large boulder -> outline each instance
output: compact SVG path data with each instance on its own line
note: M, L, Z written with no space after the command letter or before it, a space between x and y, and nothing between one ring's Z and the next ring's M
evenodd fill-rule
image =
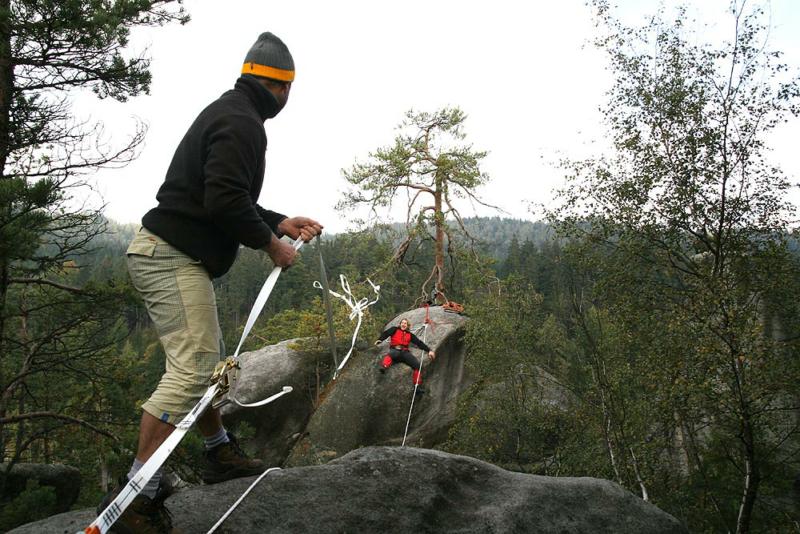
M236 384L235 396L241 403L253 403L279 392L283 386L291 386L293 391L265 406L254 408L242 408L230 402L221 409L226 425L231 426L245 422L255 429L255 436L251 441L256 455L266 461L268 465L282 465L293 445L302 432L314 408L316 397L316 383L328 378L330 354L297 349L302 340L292 339L251 352L243 353L240 357L241 368Z
M500 532L652 534L689 532L676 519L610 481L591 478L555 478L510 472L472 458L435 451L405 447L371 447L352 452L326 465L295 468L270 473L250 493L217 532L258 533L314 532L319 533L361 532ZM192 487L174 495L165 502L174 516L175 525L185 534L206 533L255 479L250 477L211 486ZM50 533L74 534L90 523L94 514L87 510L59 515L10 531L17 534Z
M413 396L412 370L403 364L396 364L384 374L378 373L378 361L387 353L389 346L387 341L378 347L374 347L352 357L345 369L336 380L328 384L321 403L311 417L303 435L290 454L286 465L293 466L320 464L363 446L401 444ZM422 373L426 394L415 399L406 444L423 447L432 447L445 441L450 427L454 421L458 395L470 385L464 370L465 349L463 339L466 317L443 311L441 307L431 307L428 312L431 323L425 332L425 343L436 351L437 357L431 362L426 353ZM425 324L427 309L421 308L402 314L386 326L398 325L400 318L408 318L412 324L411 328L421 339L424 334L416 329ZM422 352L414 349L413 353L418 359Z
M7 473L7 464L0 464L0 487L2 487L2 495L0 495L0 502L6 502L12 500L24 491L33 480L40 487L50 487L54 489L56 499L55 508L58 512L69 510L77 500L81 484L81 478L80 471L74 467L58 464L41 464L19 463L13 465Z

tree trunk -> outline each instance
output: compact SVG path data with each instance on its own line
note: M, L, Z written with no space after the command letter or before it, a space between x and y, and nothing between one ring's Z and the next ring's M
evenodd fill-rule
M614 451L614 445L612 441L612 430L611 432L612 422L606 411L605 403L603 403L604 418L606 419L606 424L604 427L604 436L611 466L615 475L615 481L622 486L624 485L617 463Z
M444 226L445 221L442 210L442 189L444 180L437 172L436 183L436 187L434 195L434 208L435 232L435 264L436 274L435 289L438 290L437 296L441 295L445 299L444 268L444 241L445 237Z
M11 95L13 83L13 67L11 55L10 28L10 0L0 0L0 181L6 177L5 167L9 154L9 122ZM8 286L8 269L7 258L0 256L0 358L4 358L5 352L4 341L5 325L5 305ZM8 437L5 430L0 427L0 455L4 455ZM5 373L0 372L0 390L4 387L7 381ZM10 211L10 206L0 206L0 218ZM0 417L4 417L6 410L0 405ZM0 370L5 367L1 364Z
M673 443L675 451L675 455L674 461L677 466L677 469L682 478L687 479L690 475L690 459L684 423L679 413L676 411L673 415L675 422L675 434Z
M643 501L649 501L649 495L645 484L640 472L638 465L638 461L634 452L633 447L629 447L629 451L631 455L632 463L637 481L640 487Z
M10 35L10 0L0 0L0 177L4 177L9 148L9 122L13 83L13 62Z
M756 455L752 424L750 420L749 414L746 410L742 415L742 438L744 449L744 486L742 492L742 498L737 519L737 523L736 530L737 534L744 534L750 531L750 527L754 505L757 497L760 480L760 475L756 459Z
M100 460L100 487L102 492L107 492L110 487L112 483L112 479L110 471L107 460L105 455L101 455Z

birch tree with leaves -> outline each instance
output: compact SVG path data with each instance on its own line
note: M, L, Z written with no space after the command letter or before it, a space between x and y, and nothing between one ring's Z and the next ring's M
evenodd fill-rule
M796 314L774 297L797 286L800 274L787 242L796 210L786 197L792 183L770 159L768 138L776 127L800 113L800 83L776 51L770 51L764 9L741 0L730 2L727 42L706 43L686 27L688 16L684 8L668 21L662 12L640 28L628 28L613 17L608 1L592 1L599 27L604 33L596 43L607 52L615 78L605 110L612 149L607 156L567 163L568 183L560 193L560 207L551 212L551 219L583 254L586 264L596 278L594 297L629 331L631 340L639 345L634 361L651 392L648 401L657 404L664 417L660 427L685 459L682 470L698 493L688 505L699 528L744 533L770 521L783 521L766 498L796 470L800 426L796 423L798 367L796 335L777 335L769 316Z

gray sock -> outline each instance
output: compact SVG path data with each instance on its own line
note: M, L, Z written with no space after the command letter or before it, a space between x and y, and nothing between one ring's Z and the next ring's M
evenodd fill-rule
M205 436L203 437L204 441L205 449L209 450L216 447L221 444L229 442L228 434L226 430L223 425L215 435L207 437Z
M162 475L162 468L159 468L149 481L145 485L140 494L152 499L156 496ZM127 480L131 480L135 476L144 464L144 463L135 458L133 463L127 476Z

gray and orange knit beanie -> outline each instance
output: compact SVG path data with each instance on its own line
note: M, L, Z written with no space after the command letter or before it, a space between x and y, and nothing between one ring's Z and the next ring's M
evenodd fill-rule
M248 74L286 82L293 82L295 75L295 69L293 59L286 45L276 36L270 32L264 32L258 38L246 55L242 69L242 74Z

